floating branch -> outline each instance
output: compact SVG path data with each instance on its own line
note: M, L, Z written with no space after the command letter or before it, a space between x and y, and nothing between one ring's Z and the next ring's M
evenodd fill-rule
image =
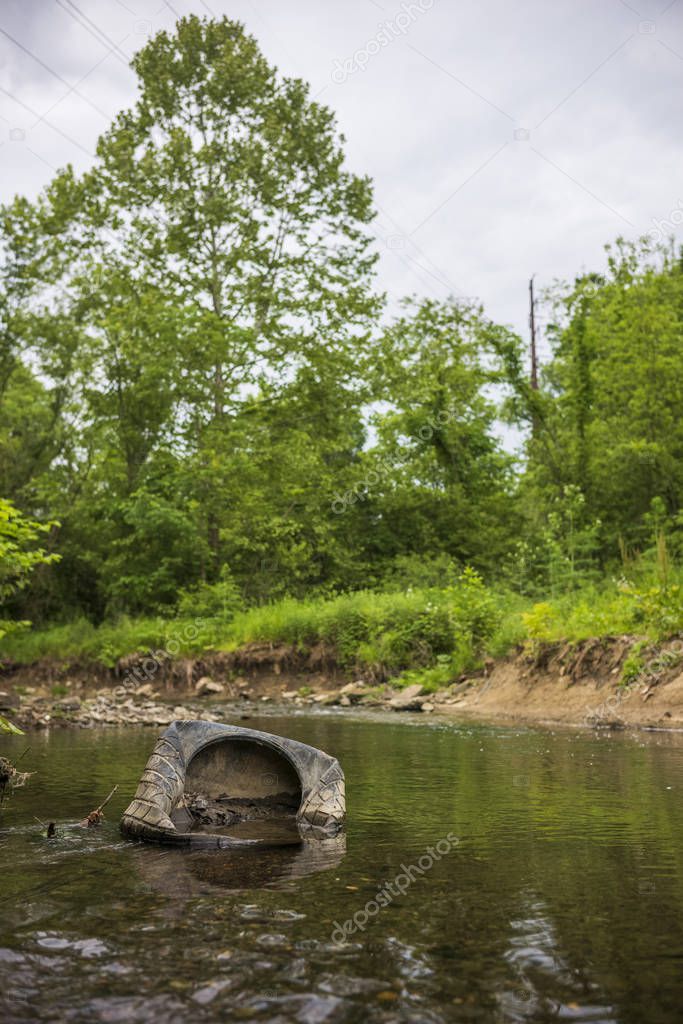
M114 787L103 803L88 814L86 818L79 822L80 827L91 828L100 825L104 817L103 810L118 789L118 785L115 785Z
M13 763L4 757L0 757L0 802L1 804L8 789L12 789L19 788L24 785L33 772L19 772ZM26 749L19 759L27 752L28 748Z

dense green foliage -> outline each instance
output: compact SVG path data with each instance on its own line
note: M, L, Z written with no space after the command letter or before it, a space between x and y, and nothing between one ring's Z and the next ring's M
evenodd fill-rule
M358 591L332 598L286 599L226 615L224 593L219 587L203 593L202 615L182 618L122 618L96 626L84 618L61 625L15 633L3 643L4 656L26 665L46 657L113 668L118 660L132 654L151 654L160 664L170 657L192 657L213 652L236 650L248 644L288 644L305 654L324 645L328 656L345 670L379 681L390 678L402 685L417 681L429 689L447 685L463 674L481 668L487 656L501 656L520 643L532 652L540 643L564 640L576 642L598 635L635 634L653 642L683 632L683 574L676 574L663 583L653 568L641 571L636 581L587 586L550 601L533 602L509 591L486 587L478 575L469 569L446 587L418 587L388 592Z
M608 251L607 271L552 288L546 298L550 352L537 391L529 385L521 340L473 303L410 298L392 320L374 286L372 183L345 168L343 146L332 112L312 99L306 83L277 75L239 23L190 17L152 38L134 58L140 95L99 140L95 164L80 178L67 166L33 203L19 196L0 210L0 490L13 528L23 530L1 595L13 617L50 627L34 637L8 639L6 652L80 653L110 663L119 653L162 644L170 624L203 618L192 648L263 638L335 645L341 657L399 672L430 667L445 677L513 638L583 632L582 612L594 632L614 626L668 634L681 627L674 568L683 554L683 264L667 251L621 241ZM523 451L513 458L502 441L506 418L526 437ZM40 529L49 537L49 555L35 543Z
M42 523L25 518L9 501L0 499L0 611L4 610L16 594L28 585L31 575L38 567L49 565L59 560L59 556L54 553L48 553L45 548L36 546L36 542L43 536L50 533L57 523ZM0 638L25 624L9 618L0 620Z
M378 675L397 672L405 668L431 665L438 657L449 656L458 671L477 662L500 623L502 607L476 574L468 570L448 588L410 589L402 593L381 594L362 590L326 600L297 601L293 598L239 612L227 621L220 595L212 606L205 604L204 615L181 619L121 619L96 626L84 619L15 636L4 647L10 657L27 663L49 655L67 659L91 660L110 667L122 656L137 651L173 651L184 656L212 650L230 650L251 642L288 643L303 651L323 642L343 666L375 669Z
M631 244L621 241L608 249L608 272L578 277L573 286L554 288L547 298L554 317L548 330L553 353L543 373L543 389L533 396L519 388L514 414L536 419L537 427L528 444L528 464L520 480L519 499L525 512L526 536L519 542L514 560L518 584L531 590L551 586L566 590L623 564L627 571L642 554L655 559L664 538L674 559L683 553L683 433L680 414L683 397L683 262L645 243Z

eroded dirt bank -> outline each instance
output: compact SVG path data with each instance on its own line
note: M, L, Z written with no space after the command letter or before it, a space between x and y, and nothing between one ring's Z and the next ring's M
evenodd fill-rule
M497 717L520 721L565 723L593 728L652 727L683 730L683 642L676 640L663 645L644 645L633 636L588 640L576 645L562 644L544 645L533 655L520 652L495 664L483 684L469 689L458 707L460 713L483 719Z
M524 722L563 723L594 728L653 727L683 730L683 640L648 646L633 636L587 640L579 644L543 644L533 652L521 650L496 662L489 660L481 671L463 677L438 693L426 693L417 685L399 691L377 670L363 673L341 669L332 649L320 646L304 653L287 645L251 644L233 653L216 653L193 659L166 659L147 655L126 657L110 670L94 664L46 661L29 666L0 665L0 710L28 728L64 724L90 725L138 723L162 726L176 718L203 717L218 720L253 711L262 705L360 707L445 714L484 720L500 719Z

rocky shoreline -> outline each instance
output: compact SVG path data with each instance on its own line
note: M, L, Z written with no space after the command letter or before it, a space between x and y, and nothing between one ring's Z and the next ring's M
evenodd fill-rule
M246 650L160 664L145 681L145 656L131 656L112 669L52 662L29 666L2 666L0 677L0 712L23 728L121 726L132 724L163 727L175 719L194 718L220 721L238 715L254 715L267 709L316 708L365 709L455 716L471 720L570 725L591 728L652 728L683 731L683 639L649 646L634 636L589 639L578 644L544 644L532 652L521 649L437 691L428 693L418 684L399 689L389 680L374 677L348 679L330 651L301 653L285 646L254 645Z
M394 690L389 687L371 687L359 680L345 685L338 689L315 692L306 686L293 690L282 687L279 693L257 694L246 685L238 688L237 692L226 692L226 686L203 676L191 692L181 697L157 692L147 683L132 694L122 694L119 688L100 688L94 694L52 697L41 688L23 688L23 693L14 695L0 690L0 712L7 715L23 729L42 729L50 727L75 726L83 728L134 725L165 726L177 719L219 720L248 712L252 714L267 705L284 708L323 707L349 708L353 706L428 713L458 704L458 693L472 684L458 684L437 694L425 694L420 686L415 685L402 690Z

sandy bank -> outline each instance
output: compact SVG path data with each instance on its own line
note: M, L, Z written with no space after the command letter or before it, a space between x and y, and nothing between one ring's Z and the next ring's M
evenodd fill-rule
M198 658L159 661L148 655L128 656L110 670L98 665L47 661L32 665L2 664L0 678L0 710L25 726L146 724L160 726L178 717L225 718L267 705L371 708L452 715L469 719L568 724L593 728L651 727L683 730L683 641L647 646L632 636L586 640L578 644L543 644L533 652L519 650L498 662L488 661L482 671L464 677L436 693L425 693L417 685L399 691L376 674L342 671L331 649L319 647L305 653L285 645L252 644L236 652L211 654Z

